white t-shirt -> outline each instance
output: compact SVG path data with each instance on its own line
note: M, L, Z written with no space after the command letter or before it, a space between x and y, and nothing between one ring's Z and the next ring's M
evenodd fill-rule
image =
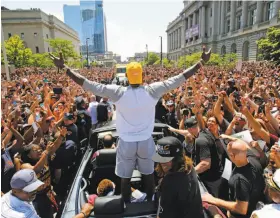
M268 204L270 205L265 205L262 209L253 211L252 216L251 214L251 218L279 218L280 216L280 204Z
M1 199L1 218L40 218L36 212L36 211L32 203L33 202L29 202L23 201L12 195L11 192L7 192Z

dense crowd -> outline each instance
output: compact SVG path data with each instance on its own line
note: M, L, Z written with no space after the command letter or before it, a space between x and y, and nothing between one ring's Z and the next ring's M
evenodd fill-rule
M197 174L209 192L200 199L200 190L192 191L193 198L208 209L210 205L218 206L211 211L218 217L280 217L280 94L280 68L268 62L244 62L240 71L213 66L204 66L181 86L163 95L155 106L155 120L170 125L169 129L180 142L167 140L169 144L181 143L186 160L186 168L194 166L192 173ZM10 214L19 202L8 200L10 195L27 202L33 202L36 211L30 212L29 208L23 208L21 212L26 217L37 217L36 213L43 218L51 218L57 212L66 193L68 178L72 176L71 169L81 153L81 141L88 136L90 129L102 126L115 117L115 106L110 99L86 91L70 79L62 70L34 68L21 68L11 74L11 81L2 80L1 95L1 167L2 213ZM179 68L144 67L143 72L143 85L165 80L182 72ZM93 68L79 70L80 74L90 80L110 85L114 76L114 69ZM169 172L173 170L172 165L162 164L156 165L155 172L158 182L158 190L175 188L176 184L172 182L172 187L165 182L160 189L160 183L163 177L167 177ZM168 217L168 211L177 210L171 197L162 204L171 205L159 217ZM102 191L115 185L109 181L103 181ZM108 142L107 148L115 147L109 135L103 140ZM87 204L82 213L87 216L92 208ZM178 192L184 192L180 185L182 181L178 178ZM33 189L28 186L34 181ZM39 179L45 184L38 184ZM225 176L226 172L230 171L229 175Z

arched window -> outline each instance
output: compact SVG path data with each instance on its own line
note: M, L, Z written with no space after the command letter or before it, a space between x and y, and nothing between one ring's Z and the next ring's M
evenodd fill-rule
M234 42L231 46L231 53L236 53L237 52L236 45Z
M249 43L250 42L246 41L243 43L242 54L242 60L244 61L248 61L249 59Z
M226 53L226 46L224 44L221 49L221 54L223 57Z

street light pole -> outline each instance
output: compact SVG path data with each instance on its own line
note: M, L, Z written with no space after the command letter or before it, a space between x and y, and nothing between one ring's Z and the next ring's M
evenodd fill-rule
M146 48L147 56L147 63L148 61L148 44L146 44Z
M161 68L163 63L162 62L162 36L158 36L160 37L161 45L161 50L160 57L161 59L160 58Z
M1 24L1 41L3 54L4 60L4 64L6 75L8 81L10 81L10 76L8 64L7 58L5 45L4 34L2 25L2 21Z
M86 42L87 54L87 67L89 67L89 62L88 55L89 57L88 52L88 40L91 38L86 38Z

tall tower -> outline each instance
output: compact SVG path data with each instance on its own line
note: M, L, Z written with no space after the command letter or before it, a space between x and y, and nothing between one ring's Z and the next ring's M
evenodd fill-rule
M104 14L104 31L105 45L105 52L109 51L108 50L108 46L107 35L107 28L106 17Z
M105 33L104 17L103 6L103 0L80 0L81 27L82 31L82 37L81 41L82 43L82 52L84 55L87 51L87 46L90 57L92 55L104 54L106 50Z
M78 5L63 5L64 20L65 24L66 24L76 31L77 33L78 31L80 41L82 40L81 25L80 10L80 6Z

